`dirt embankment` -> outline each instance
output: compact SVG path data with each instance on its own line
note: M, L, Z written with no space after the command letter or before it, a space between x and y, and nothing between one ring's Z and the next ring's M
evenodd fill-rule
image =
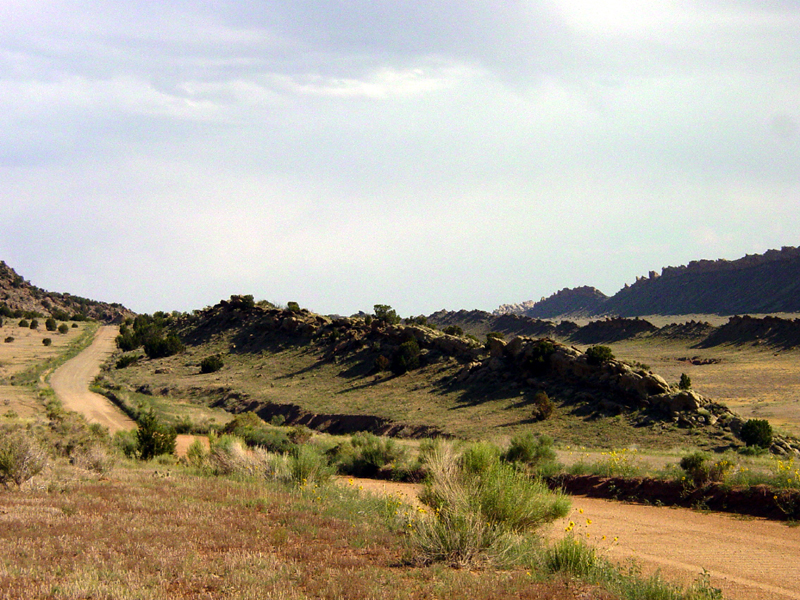
M136 429L136 423L123 413L106 398L98 394L89 391L88 387L100 371L100 366L114 350L118 328L114 326L104 326L99 328L94 340L89 347L57 369L50 378L50 384L56 395L67 409L83 414L90 423L98 423L108 428L112 434L120 430Z

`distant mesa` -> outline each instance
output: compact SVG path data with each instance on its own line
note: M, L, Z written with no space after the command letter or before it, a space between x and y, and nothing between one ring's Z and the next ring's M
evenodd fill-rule
M540 319L592 317L607 315L630 317L659 314L664 315L712 314L724 315L789 313L800 312L800 248L784 247L780 250L769 250L763 254L748 255L737 260L697 260L683 266L663 268L660 274L652 270L646 277L637 277L633 285L628 285L609 298L595 288L586 286L571 289L567 288L537 302L501 305L494 314L512 313Z

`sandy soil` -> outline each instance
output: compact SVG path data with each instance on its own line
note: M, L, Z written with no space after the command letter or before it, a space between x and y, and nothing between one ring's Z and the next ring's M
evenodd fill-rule
M99 423L109 428L112 434L119 430L136 429L136 424L107 399L88 390L88 386L100 371L100 366L113 351L118 328L113 326L104 326L99 328L92 345L56 370L51 377L50 383L56 395L68 409L81 413L92 423Z
M725 597L737 600L800 599L800 571L796 568L800 560L800 528L792 528L782 523L688 510L636 505L574 496L572 514L554 524L547 535L553 540L563 535L570 520L575 524L573 531L596 545L606 557L623 564L633 558L646 574L659 571L670 580L690 585L705 568L711 574L711 584L723 590ZM421 485L341 477L340 484L356 486L368 492L404 497L414 504Z

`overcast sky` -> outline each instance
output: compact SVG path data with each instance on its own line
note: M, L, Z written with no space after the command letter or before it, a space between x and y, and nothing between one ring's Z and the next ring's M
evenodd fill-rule
M492 310L500 304L541 298L567 286L593 285L610 295L646 272L703 258L733 258L800 242L800 3L795 0L673 2L578 0L527 1L421 0L207 0L1 0L0 5L0 259L44 289L124 304L138 312L202 308L236 293L282 303L292 300L317 312L349 314L386 302L404 316L459 308Z

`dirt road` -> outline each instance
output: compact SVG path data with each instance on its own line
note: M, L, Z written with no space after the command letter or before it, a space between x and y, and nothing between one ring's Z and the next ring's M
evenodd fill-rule
M91 345L77 356L68 361L54 372L49 381L56 395L67 409L83 414L92 423L99 423L109 428L112 434L120 430L135 429L136 424L108 400L104 397L89 391L88 387L94 378L100 371L100 365L114 350L118 328L114 326L102 326L98 330Z
M705 569L710 573L712 586L721 588L726 598L737 600L800 600L800 528L760 519L744 519L717 513L702 513L690 510L628 504L573 496L573 511L568 517L554 524L548 536L554 539L566 535L565 530L571 520L574 524L573 533L585 538L599 548L602 554L615 562L623 564L633 558L646 574L659 570L669 580L689 584ZM420 489L419 485L348 478L341 478L342 484L353 485L369 492L414 497Z

